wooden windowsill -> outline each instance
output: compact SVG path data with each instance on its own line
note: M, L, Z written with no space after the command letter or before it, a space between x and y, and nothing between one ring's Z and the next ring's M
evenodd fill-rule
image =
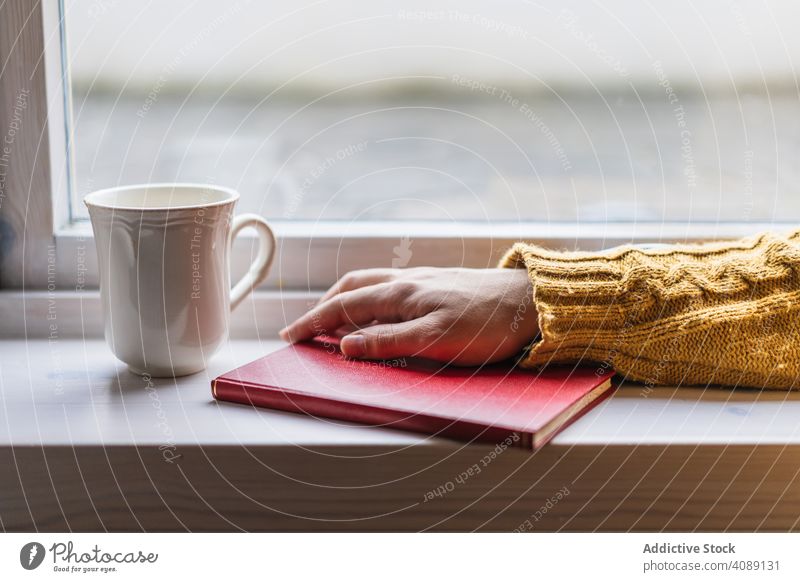
M212 359L207 372L175 380L153 379L151 384L127 371L100 339L0 341L0 463L0 520L6 530L363 530L476 529L513 530L529 519L536 530L795 529L800 518L800 421L800 394L746 390L655 388L627 384L536 453L510 450L492 454L493 448L384 429L373 428L212 401L209 381L218 374L282 346L278 341L234 340ZM571 493L535 521L532 516L565 486ZM476 463L482 470L463 478Z

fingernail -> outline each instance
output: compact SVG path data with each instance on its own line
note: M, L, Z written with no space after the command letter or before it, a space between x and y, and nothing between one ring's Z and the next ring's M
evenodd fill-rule
M279 331L279 337L284 341L289 341L289 337L288 328L287 326Z
M360 357L364 356L366 352L365 339L363 335L357 334L351 334L342 338L340 342L340 347L345 356L352 357Z

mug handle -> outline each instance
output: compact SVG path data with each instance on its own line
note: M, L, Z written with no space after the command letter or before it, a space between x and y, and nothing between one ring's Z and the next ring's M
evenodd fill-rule
M247 272L233 287L230 294L230 307L231 311L236 308L249 293L261 282L265 279L273 262L276 249L276 240L274 234L264 218L256 214L242 214L234 217L231 232L231 244L241 230L247 227L252 227L257 231L259 239L259 247L257 256Z

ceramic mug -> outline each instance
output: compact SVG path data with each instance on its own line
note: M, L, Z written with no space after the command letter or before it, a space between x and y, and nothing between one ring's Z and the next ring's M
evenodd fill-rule
M181 376L204 370L209 358L227 338L230 313L267 275L277 249L273 232L263 218L254 214L234 215L234 206L240 195L232 189L200 184L144 184L95 191L84 198L90 214L97 251L105 337L114 354L135 373L159 377ZM260 239L259 251L247 274L231 289L230 280L230 251L232 241L244 227L255 227Z

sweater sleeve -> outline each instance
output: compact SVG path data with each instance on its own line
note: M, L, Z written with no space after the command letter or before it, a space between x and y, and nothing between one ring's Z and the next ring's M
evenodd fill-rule
M668 246L646 250L627 245L598 253L552 251L519 242L502 259L500 267L526 268L533 284L533 300L538 313L540 336L521 366L537 367L551 363L597 362L600 366L611 367L627 378L652 385L663 384L745 386L784 389L800 388L800 231L786 235L767 234L732 242Z

